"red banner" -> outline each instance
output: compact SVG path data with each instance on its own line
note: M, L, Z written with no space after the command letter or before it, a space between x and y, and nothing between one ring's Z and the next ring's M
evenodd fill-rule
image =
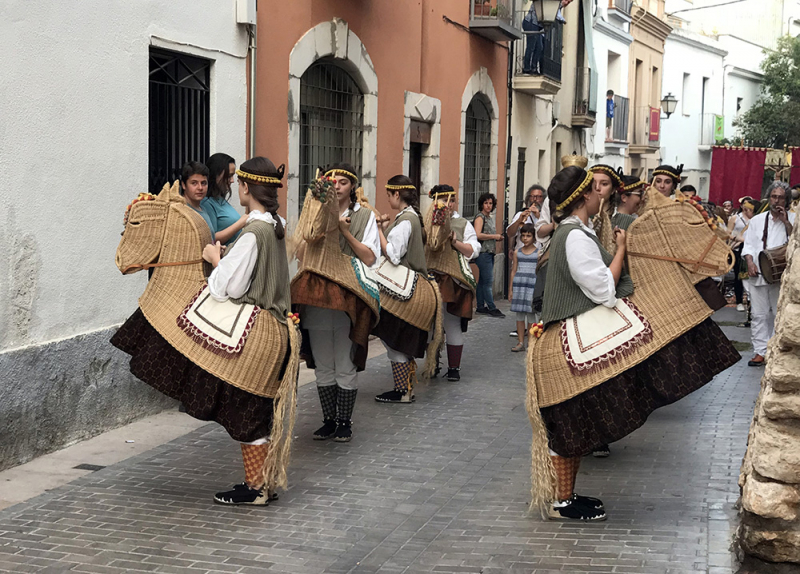
M790 175L790 185L793 186L800 183L800 148L796 147L791 149L792 159L791 163L792 167Z
M714 147L712 153L712 159L709 194L709 200L720 206L726 200L731 200L736 208L739 197L747 195L756 198L760 198L764 173L764 165L766 161L766 149L732 149L721 147Z
M660 108L656 108L650 107L650 120L649 141L654 142L658 142L660 135L660 118L661 112Z

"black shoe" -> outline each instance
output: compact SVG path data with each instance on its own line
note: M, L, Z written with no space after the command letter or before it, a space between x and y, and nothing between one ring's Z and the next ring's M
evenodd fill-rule
M450 367L447 372L446 377L448 381L460 381L460 368L454 367Z
M553 505L550 510L549 515L549 520L568 521L605 521L607 518L604 508L590 508L573 499L560 503L559 506Z
M500 310L496 308L488 311L488 315L499 318L505 318L505 314L500 311Z
M603 445L599 447L592 452L592 456L598 458L606 458L610 456L610 450L608 445Z
M347 420L340 420L337 425L334 437L334 441L339 442L350 442L352 438L351 421Z
M577 504L586 507L590 509L599 510L604 510L604 506L603 502L599 499L591 497L583 496L573 493L573 501Z
M230 491L218 493L214 495L214 501L219 504L236 505L258 505L265 506L269 504L271 498L268 494L265 488L257 489L253 489L243 483L235 485Z
M337 424L335 420L331 419L325 419L323 426L316 430L313 434L313 440L325 440L331 437L335 434L337 428Z
M410 403L415 401L414 395L407 392L402 394L400 391L392 390L376 396L375 399L377 402L392 403Z
M489 314L490 312L488 308L484 307L479 307L481 308L476 308L475 312L479 314Z

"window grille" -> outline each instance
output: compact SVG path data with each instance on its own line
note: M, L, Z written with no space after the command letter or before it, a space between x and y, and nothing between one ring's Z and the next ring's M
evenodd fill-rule
M316 174L316 170L337 162L347 162L354 166L357 175L361 176L362 164L364 97L357 85L347 72L330 62L318 61L308 68L301 78L300 101L300 189L299 206L301 210L306 192Z
M462 211L462 215L469 219L473 218L478 212L477 200L481 194L489 191L490 179L491 145L491 115L489 109L479 96L475 96L469 105L466 114L465 145L464 171L463 175L464 189Z
M159 49L151 48L149 56L149 155L148 188L151 193L158 193L165 184L179 178L182 165L191 160L205 162L209 154L210 128L210 60Z

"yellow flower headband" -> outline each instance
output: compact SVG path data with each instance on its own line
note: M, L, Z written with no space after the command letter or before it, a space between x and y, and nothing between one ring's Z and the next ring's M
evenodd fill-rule
M680 174L673 173L669 171L663 169L659 170L658 169L653 171L652 175L653 175L654 178L656 175L667 175L680 182L682 178Z
M588 171L586 177L583 181L569 197L561 203L557 205L556 210L560 211L569 205L579 197L585 190L587 186L591 183L593 179L593 175L591 171Z
M388 190L393 191L397 191L405 189L416 190L416 187L412 185L390 185L388 184L384 187Z
M623 191L626 192L632 192L636 189L643 186L645 186L648 184L645 182L640 180L638 181L630 184L626 186L623 186Z
M239 177L258 183L277 185L281 184L281 179L274 177L257 175L248 173L238 169L237 168L236 173Z
M326 177L334 177L338 175L344 176L349 178L358 182L358 177L354 174L346 170L337 168L328 171L323 175Z

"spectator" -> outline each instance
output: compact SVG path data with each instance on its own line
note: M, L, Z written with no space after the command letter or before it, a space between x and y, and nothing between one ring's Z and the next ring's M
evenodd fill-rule
M522 246L513 253L511 277L512 285L509 295L511 302L511 311L516 313L518 344L510 350L514 352L524 351L524 338L530 325L537 323L537 317L532 308L533 304L533 295L536 279L536 268L539 256L535 241L535 226L531 223L526 223L521 227L520 234Z
M520 239L520 228L527 223L535 224L540 216L540 210L545 198L545 190L541 185L535 184L528 189L524 204L526 209L516 213L513 217L506 231L507 237L512 240L511 255L523 245Z
M734 290L737 306L737 311L743 312L745 309L743 302L744 286L743 280L747 277L747 267L743 264L742 251L744 233L748 227L750 221L754 214L755 203L751 197L745 196L739 200L740 208L739 212L730 217L728 223L728 230L730 234L730 245L735 257L734 272Z
M228 246L233 243L248 220L248 214L242 215L227 201L231 195L231 186L235 173L236 166L234 158L224 153L217 153L210 156L206 162L206 166L209 171L207 196L201 201L202 210L207 213L212 230L215 234L216 240Z
M615 106L614 98L614 94L613 90L607 90L606 113L606 141L612 141L612 125L614 116Z
M490 193L485 193L480 196L478 203L481 209L473 222L477 237L481 244L481 252L476 261L479 271L479 278L476 292L477 304L476 312L502 318L506 316L494 304L492 291L493 287L493 270L496 247L496 241L504 239L502 235L496 233L494 219L490 216L496 207L496 196Z

